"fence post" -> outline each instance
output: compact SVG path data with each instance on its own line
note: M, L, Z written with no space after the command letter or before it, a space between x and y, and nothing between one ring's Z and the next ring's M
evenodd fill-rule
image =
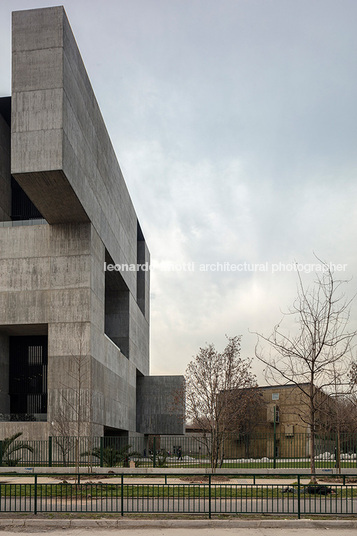
M48 441L48 466L51 467L52 467L52 436L49 436Z
M275 470L276 466L276 404L274 407L274 429L273 448L273 467Z
M298 491L298 519L302 518L301 517L301 511L300 498L301 494L300 481L300 475L297 475Z
M125 475L121 474L121 516L124 516L124 476Z
M34 477L34 513L36 516L37 512L37 474L35 474Z
M211 474L208 475L209 487L209 519L211 519L212 512L211 509Z
M3 464L2 462L3 460L2 461L3 456L3 442L4 441L0 440L0 466L4 465Z
M153 441L153 466L155 469L156 465L156 436L154 436Z
M104 437L100 437L100 467L103 467L103 458L104 442Z

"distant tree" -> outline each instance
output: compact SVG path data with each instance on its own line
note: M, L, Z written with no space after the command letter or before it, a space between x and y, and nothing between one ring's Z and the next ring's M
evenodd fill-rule
M341 472L341 453L346 453L351 449L351 445L355 443L355 439L357 427L357 402L352 379L354 364L348 360L344 360L339 363L332 364L333 376L333 380L328 388L329 402L324 409L325 415L324 424L327 433L335 439L336 443L335 454L337 472Z
M257 426L261 421L263 415L266 416L266 405L262 394L257 385L244 389L236 389L232 394L231 401L227 409L227 413L232 412L228 420L228 425L233 437L234 435L245 445L245 457L250 458L250 446L252 436Z
M283 317L292 316L295 321L295 328L292 333L281 327L282 321L274 327L272 334L268 337L257 332L258 338L255 355L265 366L266 381L281 384L292 383L303 392L306 403L305 410L301 412L300 417L310 428L310 473L315 474L315 437L319 427L319 417L326 406L327 397L323 390L328 390L334 385L336 368L341 361L349 357L357 331L349 328L351 300L347 300L341 290L346 281L336 280L328 265L323 262L323 273L318 275L313 288L306 288L298 271L298 295L292 307ZM262 346L262 342L267 344L269 348L268 354Z
M355 393L357 389L357 362L353 361L355 362L352 362L351 367L349 373L349 382L351 389L351 391Z
M251 360L240 357L241 347L241 336L229 337L228 342L223 352L218 352L212 343L201 349L189 364L185 372L186 388L186 411L187 419L203 432L200 440L209 454L212 470L223 464L224 454L224 445L229 435L240 424L239 416L243 417L245 405L252 395L256 382L255 376L251 371Z
M339 473L341 473L341 453L347 453L356 452L356 447L357 415L357 402L356 395L352 393L346 393L348 394L343 394L336 399L334 410L332 431L336 439L336 467Z

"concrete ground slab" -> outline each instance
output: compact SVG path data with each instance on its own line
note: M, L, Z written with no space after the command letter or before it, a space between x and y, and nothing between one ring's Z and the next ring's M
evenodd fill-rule
M112 535L114 531L133 536L188 536L193 531L195 536L214 536L223 534L239 536L247 535L252 536L285 536L287 529L289 534L304 534L304 536L319 536L328 529L331 536L337 536L342 529L344 536L355 536L357 527L357 520L311 520L307 519L301 520L244 520L240 519L234 520L187 520L173 519L169 520L137 519L73 519L10 519L2 518L0 522L0 528L2 536L9 535L18 532L36 534L42 534L47 531L53 536L62 535L64 530L71 536L98 534L102 536Z

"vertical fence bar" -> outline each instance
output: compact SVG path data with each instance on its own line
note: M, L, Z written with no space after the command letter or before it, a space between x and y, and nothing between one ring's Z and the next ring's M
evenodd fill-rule
M3 442L4 441L0 440L0 466L4 465L3 464L2 462L3 456Z
M155 469L156 465L156 436L154 436L153 439L153 466Z
M36 516L37 512L37 478L37 474L35 474L34 477L34 513Z
M302 518L301 517L301 511L300 498L301 494L300 479L300 475L297 475L298 491L298 519Z
M104 437L100 437L100 467L103 467L103 459L104 443Z
M274 429L273 448L273 467L275 470L276 466L276 405L274 405Z
M49 436L48 441L48 466L51 467L52 467L52 436Z
M209 519L211 519L212 515L212 509L211 500L212 496L211 491L212 493L211 486L211 474L208 475L209 489Z
M124 516L124 476L125 475L121 474L121 516Z

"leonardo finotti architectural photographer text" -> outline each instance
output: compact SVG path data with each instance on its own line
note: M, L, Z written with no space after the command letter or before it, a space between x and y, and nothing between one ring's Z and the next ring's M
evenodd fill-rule
M347 264L338 264L330 263L326 264L320 263L284 263L280 262L276 263L250 263L246 262L240 263L219 262L213 263L199 263L191 262L183 263L161 262L157 262L152 264L147 263L141 264L116 264L104 263L104 271L132 272L156 270L166 272L260 272L278 273L283 272L301 272L305 273L322 272L329 270L333 272L345 272L347 269Z

